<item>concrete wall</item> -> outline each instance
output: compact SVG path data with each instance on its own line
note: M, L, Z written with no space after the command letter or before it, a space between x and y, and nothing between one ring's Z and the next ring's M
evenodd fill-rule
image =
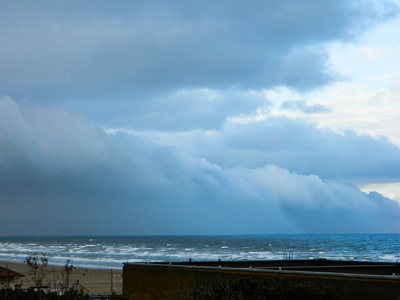
M281 279L285 278L296 284L308 284L322 289L327 288L331 289L343 299L361 299L365 300L372 299L400 299L400 278L391 276L341 275L335 275L327 273L284 271L209 267L169 265L149 264L125 264L123 270L123 287L124 295L131 300L152 300L175 299L174 295L184 294L190 292L193 287L199 287L206 284L214 284L227 279L241 277L247 277L273 279Z

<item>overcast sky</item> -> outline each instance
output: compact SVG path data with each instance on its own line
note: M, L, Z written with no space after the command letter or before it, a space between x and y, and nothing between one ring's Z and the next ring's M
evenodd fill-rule
M400 34L400 1L339 0L333 1L308 0L256 1L57 1L0 1L0 235L97 235L303 233L357 233L400 232Z

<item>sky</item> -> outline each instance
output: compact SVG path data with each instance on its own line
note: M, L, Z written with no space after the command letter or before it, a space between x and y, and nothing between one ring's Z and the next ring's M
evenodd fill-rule
M400 233L400 34L400 0L358 0L206 1L62 1L58 0L0 1L0 235L167 235L313 233Z

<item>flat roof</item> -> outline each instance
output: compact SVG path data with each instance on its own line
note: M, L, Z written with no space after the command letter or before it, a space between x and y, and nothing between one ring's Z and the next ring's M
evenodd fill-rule
M392 263L388 262L353 261L337 260L317 259L315 260L269 260L247 261L195 261L191 260L183 262L176 262L126 263L123 265L129 265L148 264L154 266L159 266L192 267L209 269L221 268L239 270L250 270L262 272L303 273L301 274L310 273L322 275L324 274L335 275L346 275L346 277L350 275L367 275L389 277L400 280L400 264L397 262Z

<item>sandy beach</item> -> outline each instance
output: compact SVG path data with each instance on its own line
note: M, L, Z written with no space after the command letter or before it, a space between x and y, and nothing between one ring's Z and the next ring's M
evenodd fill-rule
M72 272L72 278L71 282L76 283L79 279L79 283L88 290L89 294L110 295L112 290L118 294L122 294L122 266L121 269L96 269L74 268ZM32 285L32 281L30 279L28 266L24 263L19 263L0 261L0 266L5 267L25 275L22 279L22 288L27 288ZM62 270L63 267L58 266L48 265L46 268L46 276L43 284L53 287L55 282L61 278Z

